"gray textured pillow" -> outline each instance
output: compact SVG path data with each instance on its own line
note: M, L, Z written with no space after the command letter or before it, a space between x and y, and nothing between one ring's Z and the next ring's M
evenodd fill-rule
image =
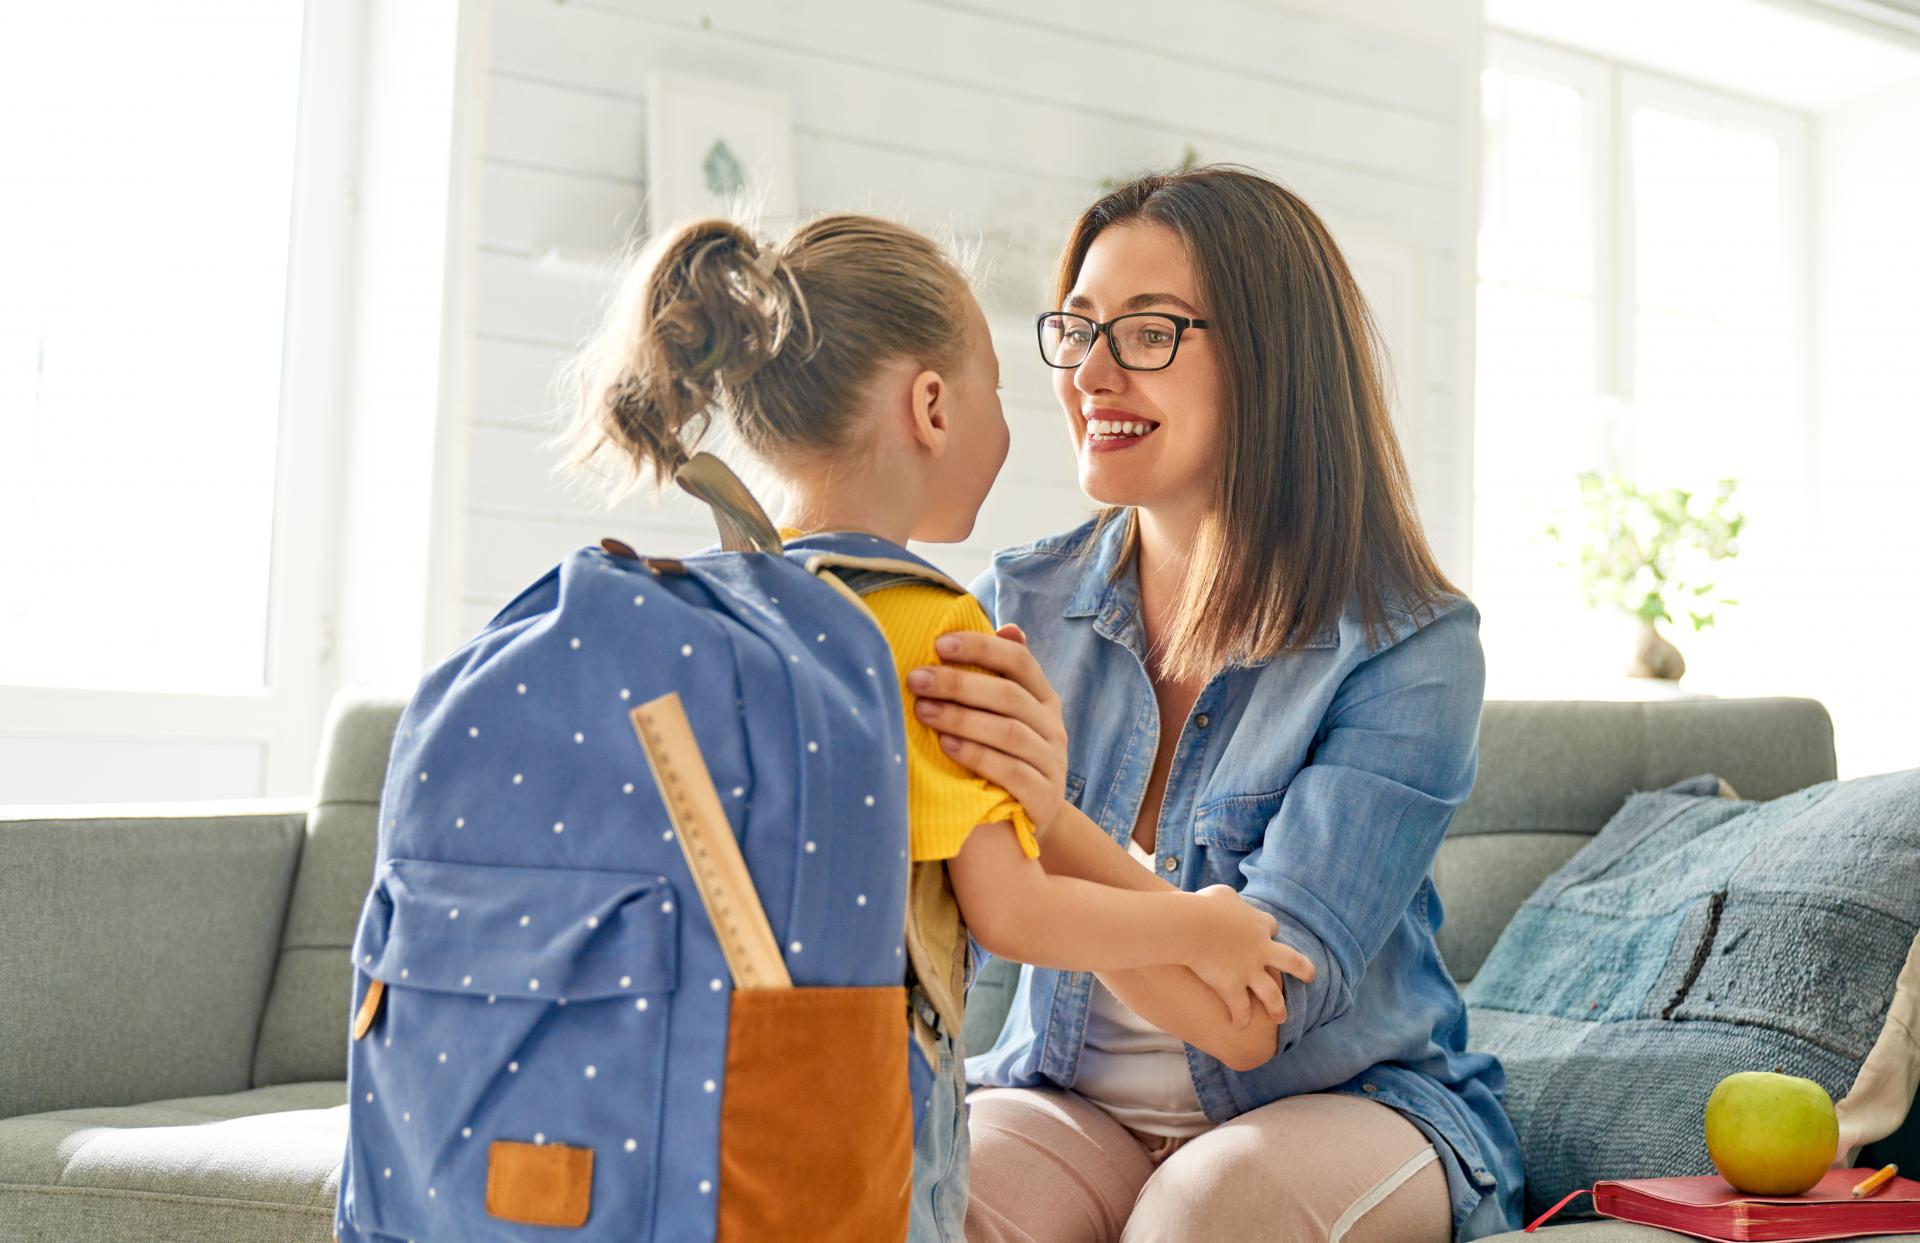
M1601 833L1528 898L1467 990L1473 1048L1497 1054L1508 1072L1505 1103L1519 1136L1526 1168L1529 1216L1595 1179L1711 1174L1701 1130L1705 1101L1718 1080L1734 1071L1776 1068L1820 1082L1838 1102L1858 1085L1860 1097L1842 1104L1842 1160L1898 1127L1920 1073L1914 1018L1920 943L1920 770L1815 786L1764 804L1717 798L1718 778L1698 778L1664 791L1633 795Z

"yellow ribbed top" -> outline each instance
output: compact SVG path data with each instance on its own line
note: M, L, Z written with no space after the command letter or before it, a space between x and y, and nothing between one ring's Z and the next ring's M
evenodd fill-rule
M919 720L914 711L915 697L904 681L913 668L943 664L933 643L943 633L968 630L991 633L995 630L975 597L954 593L932 583L911 583L884 588L862 599L876 619L892 651L904 711L907 752L910 853L913 862L939 861L956 857L973 827L1004 822L1012 825L1022 849L1030 859L1040 855L1036 829L1026 809L1004 789L965 768L942 751L937 732ZM779 530L782 540L793 540L804 534L792 527Z
M1039 851L1035 827L1025 808L1002 788L963 767L941 749L937 732L915 716L915 697L905 684L906 673L917 667L942 664L933 643L943 633L968 630L993 633L993 626L973 596L954 594L934 584L915 583L885 588L865 597L891 647L900 684L906 726L911 858L915 861L946 860L957 855L974 826L1006 822L1012 825L1025 855L1037 859Z

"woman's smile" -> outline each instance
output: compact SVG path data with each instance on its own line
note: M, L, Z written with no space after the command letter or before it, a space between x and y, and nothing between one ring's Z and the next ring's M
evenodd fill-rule
M1160 427L1157 421L1146 419L1130 411L1111 408L1102 408L1085 412L1081 418L1085 444L1089 452L1112 452L1130 448L1151 436Z

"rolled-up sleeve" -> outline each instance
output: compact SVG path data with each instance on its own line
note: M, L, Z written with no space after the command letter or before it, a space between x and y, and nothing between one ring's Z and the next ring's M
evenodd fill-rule
M1278 919L1278 939L1312 960L1317 974L1310 984L1288 977L1283 985L1289 1016L1279 1029L1278 1053L1349 1010L1365 969L1405 913L1429 870L1453 814L1471 790L1476 770L1477 734L1485 686L1477 609L1465 602L1355 667L1336 692L1307 763L1294 777L1260 844L1241 864L1244 898Z

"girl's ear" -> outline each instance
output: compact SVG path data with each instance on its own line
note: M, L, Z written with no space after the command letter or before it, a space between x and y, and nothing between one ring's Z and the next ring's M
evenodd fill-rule
M909 393L915 440L937 460L944 455L950 428L950 388L939 372L924 369L913 377Z

